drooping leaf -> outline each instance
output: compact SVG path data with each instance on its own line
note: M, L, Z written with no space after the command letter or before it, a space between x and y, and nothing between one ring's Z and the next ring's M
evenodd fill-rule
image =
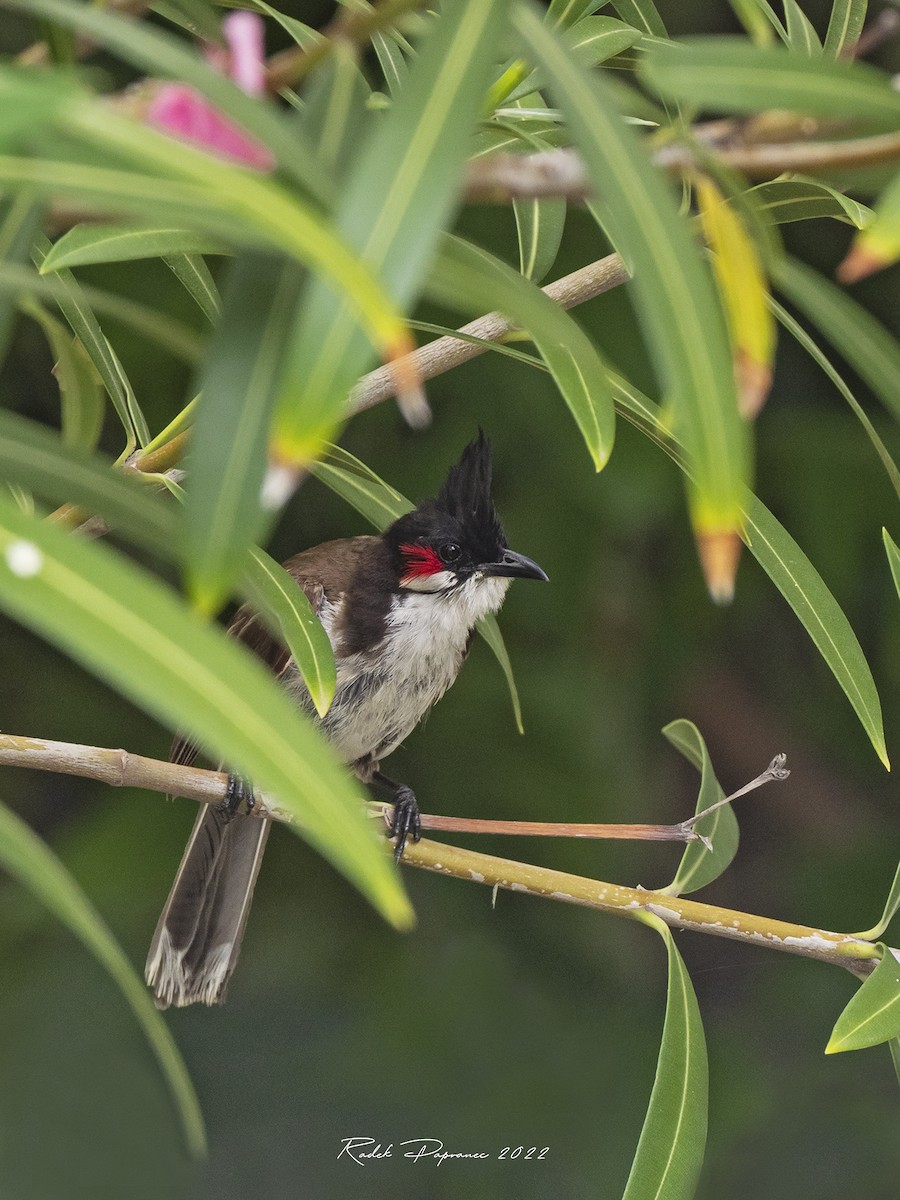
M623 1198L628 1200L692 1200L703 1162L707 1132L708 1090L708 1067L704 1033L694 990L670 929L657 917L641 912L640 919L655 929L665 941L668 955L669 977L665 1020L655 1079L648 1109Z
M67 446L93 449L99 439L105 410L105 401L99 376L81 345L60 322L35 301L25 301L22 307L42 328L56 360L53 371L59 385L61 404L61 424L63 441Z
M900 1036L900 959L891 948L878 944L883 956L874 971L866 978L837 1020L825 1050L826 1055L856 1050L879 1044Z
M298 819L297 831L354 883L385 917L401 928L410 925L412 914L394 868L364 818L358 792L321 735L304 719L262 665L218 628L198 618L171 591L102 544L84 542L16 511L13 505L0 497L0 606L171 727L183 729L210 757L224 761L278 798L278 803Z
M218 322L200 381L201 396L192 433L187 485L188 587L195 602L206 612L216 611L226 598L252 544L259 538L266 520L260 501L271 416L280 388L303 275L297 262L249 252L231 264L222 316Z
M513 710L513 715L517 730L520 734L524 734L521 705L510 659L504 643L496 616L489 614L478 622L478 631L493 652L502 670L507 683Z
M398 307L408 307L420 288L436 240L453 207L505 13L504 1L486 5L479 0L463 0L442 10L425 35L401 93L372 134L345 181L335 212L335 224L341 235L379 279ZM291 350L275 428L275 458L297 464L313 459L345 414L347 398L353 384L366 368L371 355L344 300L318 281L312 281L304 299L300 321Z
M854 120L874 129L894 130L900 122L900 95L891 87L890 78L867 64L807 57L791 53L786 48L753 46L747 39L714 36L688 38L676 43L655 42L647 48L639 69L640 76L655 91L664 96L719 112L755 112L778 108L843 120Z
M670 885L658 890L674 896L691 893L707 885L724 872L737 852L739 835L737 820L730 805L724 805L694 826L698 833L710 839L713 848L711 853L702 842L689 843L686 847L674 879ZM702 774L695 812L700 812L723 799L725 794L715 775L705 742L696 726L688 720L678 720L667 725L661 732Z
M44 842L5 804L0 804L0 861L5 871L15 878L71 930L102 965L121 992L140 1025L158 1061L178 1111L187 1146L193 1157L204 1158L206 1145L204 1125L199 1103L186 1067L175 1042L143 983L106 925L76 881Z
M79 224L64 234L49 249L41 266L42 274L80 265L125 261L182 254L226 253L225 244L187 229L111 224Z
M838 278L845 282L852 282L893 265L900 257L900 172L897 172L880 194L875 202L873 219L855 237L850 252L837 269Z
M836 219L860 229L866 227L874 217L873 210L823 182L798 174L794 174L763 183L750 190L750 194L755 198L759 211L776 224L823 217Z
M900 420L900 348L884 327L855 301L818 272L798 260L786 256L776 271L774 281L778 289L808 318L817 326L896 418Z
M551 90L564 113L598 198L594 205L611 239L633 271L635 301L662 384L672 404L678 429L692 462L691 510L711 588L720 599L726 599L733 585L734 545L740 522L740 494L749 477L748 433L739 415L726 326L711 275L667 185L655 169L632 131L622 122L614 100L599 79L587 75L569 58L561 41L539 20L532 9L520 3L514 10L514 22L531 56L544 67L551 81Z
M528 333L548 367L581 432L595 468L600 471L608 460L614 437L615 418L606 365L591 341L576 322L537 287L488 252L458 238L448 236L442 244L434 265L428 287L429 295L452 306L480 310L499 309Z
M163 254L163 260L196 303L208 320L213 324L221 311L221 300L214 280L202 256L196 253Z

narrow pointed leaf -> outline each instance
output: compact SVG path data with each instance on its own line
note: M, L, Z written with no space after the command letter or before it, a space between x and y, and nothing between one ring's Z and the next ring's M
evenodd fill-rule
M353 157L371 125L373 114L365 107L371 92L353 50L338 46L316 74L305 98L304 125L322 160L337 178L341 178L349 167Z
M338 232L377 276L398 308L407 308L419 291L436 239L453 209L505 15L505 2L486 4L481 0L461 0L442 9L439 18L430 25L402 91L374 131L346 181L334 215ZM349 390L369 364L370 353L344 300L316 281L304 297L303 314L292 349L276 427L276 456L299 463L314 456L345 414Z
M530 198L513 200L513 212L516 224L519 247L520 273L538 284L551 269L558 253L566 219L566 205L564 201Z
M327 712L334 695L336 680L336 669L332 647L324 628L314 613L307 597L292 576L270 556L257 548L250 551L250 566L246 567L240 582L241 590L275 635L280 637L290 650L300 670L318 713L321 717Z
M532 8L520 3L515 9L515 24L531 56L546 69L555 96L581 154L598 199L594 207L617 248L632 269L635 301L662 384L674 409L679 435L691 457L693 480L690 499L693 523L702 541L732 540L740 524L740 497L749 475L748 434L739 414L726 327L710 272L668 185L652 165L633 131L623 123L609 89L574 64L561 41L539 20ZM717 569L709 584L723 596L729 588L728 572Z
M163 260L196 303L208 320L213 324L221 311L221 300L214 280L202 256L197 253L176 253L163 255Z
M856 1050L879 1044L900 1036L900 958L890 948L880 944L882 957L875 969L866 979L838 1018L825 1050L826 1054Z
M656 42L646 48L639 71L641 78L659 95L719 112L752 112L780 108L826 118L857 121L874 129L895 130L900 122L900 95L891 86L889 77L867 64L800 56L780 47L755 47L745 39L708 36L689 38L677 43Z
M831 13L824 43L825 54L836 59L844 52L854 47L862 31L866 15L868 0L833 0Z
M428 287L429 295L454 307L471 310L498 309L526 331L539 351L577 423L596 470L602 469L608 460L614 440L615 416L607 366L591 341L574 319L532 283L485 250L454 237L444 239L434 265Z
M768 305L768 287L760 255L739 213L732 207L709 177L700 175L696 180L696 193L701 225L707 242L713 252L713 268L728 323L733 348L735 372L739 388L739 404L742 413L749 418L756 417L767 397L771 384L776 335L774 319Z
M880 920L870 929L852 936L867 940L875 940L884 934L900 906L900 864L899 862L894 878L886 900ZM896 584L900 571L900 551L897 556L895 579Z
M24 191L15 197L0 198L0 271L8 264L28 264L33 242L40 229L42 210L28 193ZM0 363L4 361L14 321L17 298L13 292L1 292L0 297Z
M707 1131L708 1093L708 1065L704 1033L694 990L669 928L656 917L642 913L642 919L656 930L665 941L668 955L669 977L665 1020L655 1079L647 1114L622 1200L692 1200L703 1162Z
M700 842L687 844L673 882L660 890L674 896L686 894L699 890L723 873L737 853L739 835L737 821L731 806L725 805L697 824L696 831L711 840L713 848L711 852ZM705 742L696 726L688 720L678 720L667 725L661 732L702 774L695 812L700 812L724 798L725 794L715 775Z
M881 324L848 295L818 272L796 259L786 257L776 270L774 281L777 287L825 336L896 418L900 420L900 346Z
M874 218L873 210L823 182L801 175L791 175L763 183L750 190L749 195L755 199L758 209L766 219L778 224L822 217L836 219L860 229L866 227Z
M290 330L293 326L302 280L301 268L291 260L249 252L231 264L223 312L215 331L200 383L201 397L192 434L187 483L188 579L190 593L204 611L216 611L224 602L252 544L259 536L266 520L260 502L271 414L281 385Z
M337 446L329 446L320 460L311 466L311 472L332 490L358 511L380 531L414 507L410 501L383 481L377 474L348 452ZM480 620L476 627L495 655L507 681L517 729L523 733L520 703L511 665L497 620L493 615Z
M859 643L842 610L806 555L756 496L747 495L745 511L746 538L751 551L794 610L847 695L883 764L890 769L884 734L881 706L874 680Z
M635 28L653 37L667 38L667 31L664 23L653 0L613 0L612 6L622 19Z
M851 282L890 266L900 258L900 172L897 172L875 201L873 220L855 237L851 251L838 268L838 278L845 282Z
M85 542L21 514L0 497L0 607L48 639L170 727L182 729L212 757L225 760L264 791L270 791L298 820L298 832L350 879L387 918L400 927L409 926L412 914L397 874L363 816L357 790L319 733L306 721L261 664L222 631L198 618L168 589L106 547Z
M225 244L183 228L149 227L118 224L80 224L65 233L48 251L41 268L44 274L79 265L125 261L179 254L226 253Z
M785 12L786 27L788 38L788 44L791 50L796 53L814 57L822 54L822 44L812 24L796 0L782 0Z
M742 498L745 543L792 608L850 701L882 762L889 768L879 697L873 676L857 639L845 615L813 565L790 535L756 496L747 491ZM675 461L682 471L689 475L690 467L683 450L662 418L660 408L629 383L613 375L613 385L619 411Z
M204 1125L199 1103L184 1062L163 1018L156 1009L149 993L108 928L76 881L44 842L14 813L4 804L0 804L0 864L41 902L72 932L97 959L120 990L140 1025L157 1059L176 1105L188 1148L193 1157L203 1158L206 1147Z
M23 307L43 329L56 361L53 369L60 391L62 436L67 446L93 449L99 439L105 411L105 400L99 376L81 344L70 333L65 326L34 301L23 303Z

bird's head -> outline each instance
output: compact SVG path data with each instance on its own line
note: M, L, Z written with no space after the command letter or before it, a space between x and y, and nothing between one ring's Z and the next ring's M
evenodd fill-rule
M450 594L465 586L476 587L484 580L508 581L513 578L548 579L542 569L531 560L509 549L491 497L492 459L490 443L480 430L478 438L466 446L458 463L452 467L438 496L423 502L415 509L397 520L384 535L392 553L401 591ZM505 589L499 591L498 605Z

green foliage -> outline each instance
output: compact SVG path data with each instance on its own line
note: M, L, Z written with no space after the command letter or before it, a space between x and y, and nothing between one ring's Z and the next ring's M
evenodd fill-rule
M460 335L493 356L502 388L476 401L498 447L518 454L520 488L544 481L540 518L577 496L553 534L583 577L591 576L597 506L620 522L618 621L631 636L649 612L628 569L642 540L674 554L682 517L633 434L620 460L614 444L617 413L684 472L694 533L742 539L809 637L799 650L826 663L884 766L889 762L879 692L869 661L881 632L856 635L862 606L849 581L864 577L866 599L900 583L900 550L885 530L887 564L858 556L844 576L818 557L842 548L761 472L760 497L753 493L754 444L789 416L779 373L774 414L742 411L738 382L750 327L765 333L762 367L772 364L771 311L803 359L847 401L900 495L896 424L900 417L900 350L880 316L808 263L800 223L818 219L838 239L852 226L869 270L898 257L898 94L887 73L851 57L866 19L866 0L835 0L822 24L797 1L732 0L747 37L672 37L652 0L599 4L583 0L346 4L336 27L317 29L261 1L251 3L298 56L278 96L250 96L210 61L209 45L221 44L219 11L205 0L159 0L152 20L73 0L0 0L48 43L45 66L0 65L0 353L40 341L41 372L52 357L60 415L37 399L17 416L30 376L0 413L0 608L136 705L277 796L303 836L399 928L413 915L389 859L358 812L360 796L318 734L253 659L208 620L232 599L250 604L292 652L319 713L326 712L336 686L333 648L299 587L261 547L303 470L381 530L412 505L387 479L425 485L418 447L446 463L458 449L452 413L441 410L432 441L352 420L367 401L364 372L382 357L410 424L423 423L409 330L453 336L444 308L470 316L497 309L515 328L504 345ZM657 1076L624 1199L693 1197L703 1162L708 1084L704 1038L692 985L667 925L638 911L666 940L670 972ZM196 1099L172 1040L105 925L60 861L8 808L0 807L3 866L79 935L122 990L158 1057L193 1153L204 1139ZM537 735L512 762L524 777L530 745L568 755L578 705L553 664L560 639L579 636L556 599L534 643L537 678L519 651ZM149 96L167 80L190 86L272 161L263 171L152 129L145 118ZM895 953L883 946L881 960L833 1027L828 1053L900 1041L900 981ZM558 192L496 191L513 216L462 208L469 166L538 153L573 171ZM633 307L569 313L537 285L549 272L577 271L613 248L625 262ZM730 807L720 808L699 827L714 849L689 844L665 893L675 897L712 884L736 858L739 831ZM700 773L697 812L723 797L699 727L687 719L666 725L665 735ZM595 491L582 456L560 466L571 432L545 392L562 397L595 470L617 464ZM492 617L478 628L502 668L520 733L522 709L503 635ZM589 611L579 654L618 661L600 609ZM572 799L566 764L535 764L535 787ZM883 404L876 417L819 346L823 339ZM116 550L59 528L98 516L116 537ZM652 653L666 657L670 641L702 646L698 623L665 628ZM900 904L899 870L877 925L855 938L882 938ZM302 509L313 541L327 536L314 502ZM717 563L719 600L729 595L736 562ZM626 718L600 725L606 755ZM587 186L590 220L568 202ZM577 280L564 295L565 308L587 299ZM815 417L828 403L818 393L801 398ZM346 429L358 456L333 442ZM650 398L624 376L642 372ZM447 756L467 766L467 745ZM686 615L675 587L670 612ZM66 506L45 521L43 505Z

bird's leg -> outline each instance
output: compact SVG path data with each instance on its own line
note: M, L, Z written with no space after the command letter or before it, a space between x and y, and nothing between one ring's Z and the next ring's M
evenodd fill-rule
M397 838L394 856L397 863L401 860L408 838L411 834L414 842L419 842L421 834L419 807L413 792L407 785L399 784L387 777L378 770L371 775L371 782L392 793L394 808L393 818L387 832L388 838Z
M250 813L255 806L255 796L252 784L241 776L231 773L229 776L225 796L216 806L216 811L226 823L230 821L238 814L246 815Z

